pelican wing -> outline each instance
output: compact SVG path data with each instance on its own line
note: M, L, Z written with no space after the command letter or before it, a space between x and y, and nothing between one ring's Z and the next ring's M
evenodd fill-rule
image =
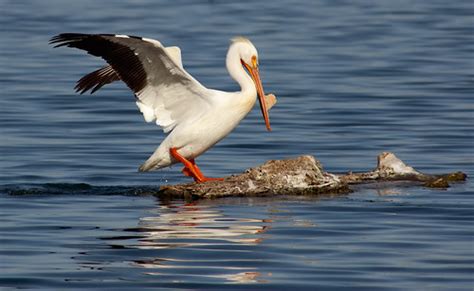
M148 123L154 120L161 126L165 132L169 132L179 123L192 120L201 116L210 105L208 90L186 72L182 67L179 47L164 48L159 41L139 37L120 35L96 34L85 34L67 33L57 35L51 39L50 43L55 44L55 47L66 46L84 50L92 55L102 57L110 66L112 70L105 67L92 73L92 77L105 73L105 77L101 82L89 83L85 79L77 89L83 91L92 88L96 90L109 82L115 81L117 77L124 82L135 94L137 98L137 105Z
M90 90L91 95L105 85L111 83L115 81L121 81L119 76L110 65L101 68L86 75L80 79L77 83L75 87L76 91L82 94ZM165 47L165 50L167 53L175 63L177 65L182 69L183 69L181 57L181 53L180 48L175 46L176 47Z

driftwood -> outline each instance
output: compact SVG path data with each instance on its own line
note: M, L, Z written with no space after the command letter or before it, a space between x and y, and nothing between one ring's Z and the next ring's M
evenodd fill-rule
M424 174L407 165L392 153L384 152L378 156L378 163L376 168L372 171L360 173L331 174L324 171L319 161L312 156L305 155L293 159L269 161L259 167L248 169L244 173L227 177L222 181L213 181L199 184L195 183L162 186L157 194L163 196L194 198L213 198L233 196L256 196L291 195L341 194L351 192L350 185L372 182L403 181L409 181L419 183L427 187L448 188L450 182L463 181L467 178L466 174L459 172L437 175Z

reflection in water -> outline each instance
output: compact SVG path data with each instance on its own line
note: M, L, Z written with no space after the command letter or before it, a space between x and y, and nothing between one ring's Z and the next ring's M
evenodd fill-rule
M162 205L155 216L144 217L140 219L139 226L146 238L141 239L138 247L143 248L166 248L179 246L200 245L210 244L206 242L197 242L191 239L198 239L204 241L208 239L217 240L222 240L227 242L247 244L257 244L261 241L262 237L257 235L266 231L268 226L261 224L271 222L268 220L246 219L241 218L237 219L224 217L222 212L210 206L200 205L196 202L180 205ZM170 239L180 239L181 242L165 243L163 242Z
M403 193L400 189L396 188L383 188L381 189L377 189L377 191L376 191L379 196L387 196L398 195L402 195Z
M233 282L242 283L266 283L269 281L267 280L259 278L263 275L259 272L241 272L241 273L226 275L219 275L211 276L209 277L219 278L223 278ZM268 274L269 277L272 274Z
M356 192L359 190L365 191L366 190L371 190L379 196L396 196L405 195L409 193L406 188L413 188L413 181L389 181L391 182L375 183L370 183L359 185L354 185L353 188Z
M140 234L135 236L119 237L122 242L128 248L150 251L156 250L152 258L133 259L133 265L148 269L145 275L168 276L170 271L176 274L184 271L187 276L196 276L219 279L223 279L227 281L241 283L266 282L255 266L250 266L238 254L235 260L223 260L218 256L211 257L203 259L203 252L215 253L224 245L228 249L239 252L239 247L255 246L263 241L265 232L269 227L270 219L233 218L226 216L216 205L202 204L207 202L194 202L192 203L181 203L161 204L153 211L151 215L140 219L137 228L124 230L128 231L134 231ZM170 251L175 248L191 252L190 257L173 257L174 252ZM107 240L112 239L116 241L117 237L113 238L103 238ZM192 256L198 252L202 252L197 256ZM242 252L249 252L245 248Z

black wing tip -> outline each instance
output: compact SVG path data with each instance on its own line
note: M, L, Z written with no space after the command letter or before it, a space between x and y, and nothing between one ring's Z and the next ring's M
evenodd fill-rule
M93 94L105 85L120 80L120 78L111 66L105 66L88 74L84 76L79 80L77 82L74 89L80 94L82 94L90 90L90 94Z
M53 47L57 48L55 47L67 46L75 42L78 42L90 37L97 36L101 37L99 36L117 37L119 35L117 34L94 34L74 33L61 33L59 34L54 36L49 40L49 44L56 45ZM143 37L132 35L126 35L127 37L137 39L143 40Z
M90 75L85 76L79 80L77 82L74 88L76 93L78 93L81 95L87 92L87 91L91 90L90 94L92 94L96 91L102 87L101 84L91 79Z
M50 39L50 43L56 47L60 47L64 46L81 49L94 56L101 57L112 66L118 76L117 80L123 80L132 91L138 92L146 86L147 75L141 59L134 53L133 42L127 41L122 41L122 39L135 38L143 40L141 37L137 37L126 35L104 34L61 33L55 36ZM105 84L110 83L107 79L106 82L90 80L80 80L76 90L83 93L92 89L92 93L96 91ZM150 46L150 44L143 44Z
M50 44L56 45L53 47L59 47L68 45L74 42L76 42L82 40L86 37L91 36L87 34L75 33L62 33L52 37L49 41L49 45Z
M74 88L76 93L82 95L88 91L90 90L90 92L89 92L91 95L101 88L102 88L103 84L91 85L88 86L81 84L78 83Z
M76 93L81 94L79 95L83 95L89 88L85 88L81 86L78 85L80 84L76 84L76 86L74 88Z

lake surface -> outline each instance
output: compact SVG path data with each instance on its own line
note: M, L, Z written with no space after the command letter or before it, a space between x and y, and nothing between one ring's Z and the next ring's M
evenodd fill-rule
M372 170L381 151L391 151L419 170L430 173L444 173L460 170L474 176L474 4L470 1L334 1L172 1L117 1L113 3L96 1L0 1L0 86L0 288L135 290L139 289L287 289L338 290L344 289L423 290L473 290L474 269L473 184L471 180L440 191L401 184L369 185L349 195L333 197L301 197L257 198L234 198L204 201L161 200L155 197L135 194L148 187L188 181L180 172L181 166L150 173L137 173L137 168L153 152L164 136L157 126L145 123L134 103L133 94L122 84L111 84L93 95L74 94L75 80L104 64L100 60L74 49L54 49L47 43L51 36L63 32L117 33L138 35L158 39L165 45L180 45L185 69L208 87L231 91L239 90L226 71L224 62L229 39L237 35L247 35L259 50L261 75L266 93L276 93L279 102L270 113L273 131L268 133L256 107L233 133L197 160L208 176L223 176L239 172L268 160L310 154L320 159L328 172Z

